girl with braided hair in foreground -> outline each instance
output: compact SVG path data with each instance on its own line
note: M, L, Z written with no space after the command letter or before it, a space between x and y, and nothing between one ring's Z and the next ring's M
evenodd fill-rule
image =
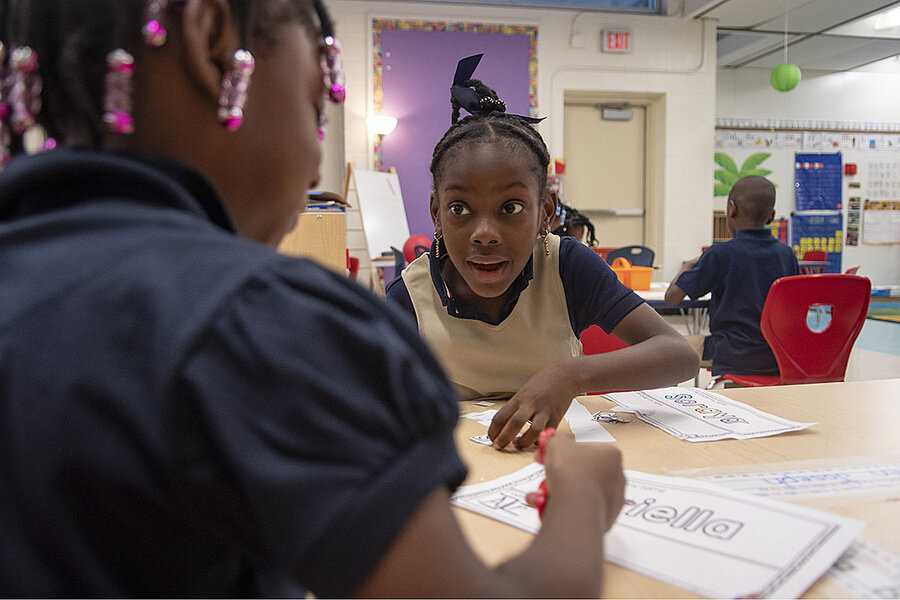
M304 597L307 589L319 597L594 596L601 590L603 536L623 503L624 478L617 449L584 447L558 436L547 445L545 464L550 492L542 531L523 553L490 570L472 553L451 512L449 495L466 475L452 438L458 412L452 387L406 318L357 285L310 262L274 251L318 180L324 101L344 99L338 46L324 7L316 0L0 0L0 38L6 45L2 90L4 143L41 124L59 146L36 156L15 156L0 176L0 372L0 591L18 597Z
M571 237L561 238L549 232L557 201L548 188L549 153L531 118L505 114L505 105L491 88L469 77L481 55L461 60L452 92L453 124L435 148L431 165L433 184L430 207L436 236L430 253L418 257L387 289L387 295L416 315L420 334L429 342L463 399L489 398L509 399L495 416L488 432L496 448L503 448L512 442L523 448L533 445L542 429L558 425L574 396L588 392L670 386L694 377L699 363L690 345L635 293L621 284L600 256ZM594 323L617 336L630 347L603 354L584 357L578 335ZM460 106L471 113L458 121Z

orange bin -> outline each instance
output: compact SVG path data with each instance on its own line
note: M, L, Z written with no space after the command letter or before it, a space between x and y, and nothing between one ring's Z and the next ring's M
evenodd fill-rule
M644 291L650 289L653 267L633 266L626 258L620 257L613 261L611 268L616 274L620 282L634 290L639 290Z

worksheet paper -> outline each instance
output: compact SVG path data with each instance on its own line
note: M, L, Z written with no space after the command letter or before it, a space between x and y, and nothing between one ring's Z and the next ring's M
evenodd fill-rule
M613 562L701 595L712 597L764 597L797 598L832 565L862 530L864 523L832 514L773 500L741 494L701 481L627 471L626 503L606 539L606 558ZM533 533L540 529L540 521L536 510L525 504L525 494L535 490L544 476L543 466L532 464L517 472L491 481L459 488L451 499L453 504Z
M900 498L900 462L884 461L871 464L863 464L737 473L725 473L701 476L697 478L743 493L792 500L813 499L862 494L867 498L879 497ZM900 598L900 557L858 539L826 573L859 598Z
M592 413L575 399L573 399L564 417L568 423L573 434L577 442L616 442L614 438L598 421L594 419Z
M596 421L588 410L574 398L564 416L572 431L576 441L581 442L616 442L614 438L600 423ZM474 420L478 423L489 427L498 410L494 409L478 412L463 414L459 417ZM490 445L490 442L485 442L483 436L476 436L470 439L476 442Z
M863 541L856 541L841 557L826 574L834 579L858 598L900 598L900 557Z
M696 478L723 486L733 490L754 495L790 499L800 499L861 494L884 494L900 497L900 463L877 463L856 465L782 470L762 472L728 473L700 476Z
M659 428L677 438L693 442L710 441L732 438L743 439L769 436L803 429L816 424L793 422L764 412L716 393L696 388L671 387L649 390L603 394L607 399L634 410L638 418Z
M483 411L471 413L461 414L459 418L464 418L473 420L482 425L486 426L490 426L493 418L498 411L497 408Z

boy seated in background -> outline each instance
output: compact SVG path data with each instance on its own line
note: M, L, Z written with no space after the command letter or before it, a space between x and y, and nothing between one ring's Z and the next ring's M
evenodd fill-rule
M779 371L776 360L760 329L760 316L771 285L777 278L800 274L798 261L792 249L774 237L766 226L774 219L775 189L772 183L760 176L747 176L736 182L729 195L726 208L726 222L733 239L712 246L698 258L686 262L665 293L665 303L675 307L687 296L695 300L710 292L709 320L710 334L704 341L701 357L704 361L711 360L712 376L728 373L746 375L777 375Z

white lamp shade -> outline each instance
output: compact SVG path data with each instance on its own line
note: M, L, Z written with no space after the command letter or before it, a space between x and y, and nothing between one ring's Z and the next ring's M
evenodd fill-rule
M377 134L386 135L392 132L396 127L398 121L396 117L382 114L377 114L367 117L367 125L373 134Z

